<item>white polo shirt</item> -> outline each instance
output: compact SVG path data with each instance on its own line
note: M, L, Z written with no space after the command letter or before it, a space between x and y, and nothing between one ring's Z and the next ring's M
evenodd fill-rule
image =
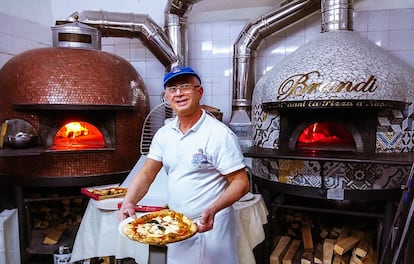
M245 167L244 159L236 135L223 123L208 114L203 109L203 114L196 124L185 134L180 131L177 117L170 122L166 124L157 131L152 141L147 157L162 162L168 176L168 204L171 209L181 212L192 218L196 218L200 216L202 211L210 204L224 191L227 186L225 175Z

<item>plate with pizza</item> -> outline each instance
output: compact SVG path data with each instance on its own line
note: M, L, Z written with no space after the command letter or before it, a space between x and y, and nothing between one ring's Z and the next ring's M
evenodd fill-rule
M147 213L139 216L135 219L130 217L122 221L119 225L119 232L124 236L132 240L151 245L164 245L184 240L192 236L197 233L197 224L191 219L180 213L170 209L164 209L159 211Z
M83 188L81 188L81 193L95 200L102 200L106 199L123 197L126 195L128 188L124 187L121 187L117 185L107 185L103 186L98 186Z

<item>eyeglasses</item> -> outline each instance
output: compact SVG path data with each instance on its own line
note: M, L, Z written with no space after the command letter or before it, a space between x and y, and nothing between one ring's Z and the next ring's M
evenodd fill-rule
M170 94L174 94L178 91L176 90L180 90L180 92L186 94L191 93L193 92L192 88L197 88L201 86L199 85L195 85L187 83L178 85L171 86L167 86L166 88L166 92Z

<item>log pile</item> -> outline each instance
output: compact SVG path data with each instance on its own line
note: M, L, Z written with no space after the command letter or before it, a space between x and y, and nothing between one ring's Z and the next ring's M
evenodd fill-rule
M69 226L75 224L79 224L82 218L85 206L84 203L83 198L73 198L69 199L56 199L46 200L41 202L31 203L29 209L31 219L32 229L44 229L55 228L64 225Z
M373 235L369 230L356 228L351 228L347 225L337 226L329 226L323 223L314 223L313 219L301 213L296 212L285 215L285 233L275 239L275 246L270 257L270 264L294 264L298 263L303 264L377 264L376 253L374 249Z

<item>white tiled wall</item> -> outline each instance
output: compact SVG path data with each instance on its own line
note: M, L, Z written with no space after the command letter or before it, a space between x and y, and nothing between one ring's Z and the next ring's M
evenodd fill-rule
M189 23L188 30L189 52L188 56L189 66L193 67L201 76L205 90L205 94L202 103L220 108L224 115L224 120L227 124L231 118L233 45L238 36L248 20L230 20L224 21ZM414 67L414 18L414 9L394 9L392 10L356 11L354 17L354 30L395 55L410 65ZM257 51L256 64L256 81L286 56L311 39L320 34L320 15L314 15L292 27L272 35L263 40ZM137 39L103 38L102 43L102 49L121 56L130 61L144 79L150 96L151 107L154 107L161 102L162 82L164 67L148 49ZM0 66L4 65L12 56L20 53L25 50L52 45L50 27L42 26L20 18L13 17L0 13Z

